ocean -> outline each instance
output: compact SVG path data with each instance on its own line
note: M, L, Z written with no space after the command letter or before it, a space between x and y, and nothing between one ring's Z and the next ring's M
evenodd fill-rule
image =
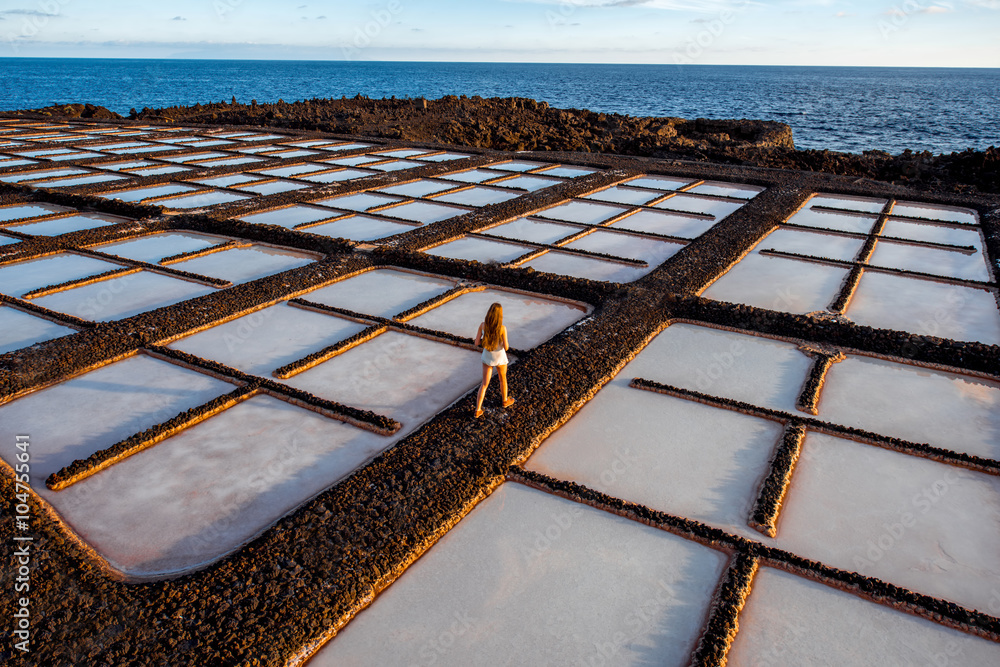
M270 102L348 96L437 98L448 94L534 98L562 108L580 108L640 116L673 116L685 118L743 118L777 120L791 125L797 148L859 152L876 149L896 154L906 149L944 153L1000 145L1000 69L718 66L307 61L142 60L0 58L0 110L36 108L58 103L91 102L125 115L132 108L171 106L227 100Z

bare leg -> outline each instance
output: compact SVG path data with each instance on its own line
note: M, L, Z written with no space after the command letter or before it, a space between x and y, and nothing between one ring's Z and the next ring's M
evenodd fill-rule
M482 414L482 405L487 388L491 380L492 374L492 367L486 364L482 364L483 368L482 382L478 392L475 416Z
M503 407L508 407L514 403L514 400L508 398L508 389L506 373L507 369L507 365L506 364L498 366L498 371L502 395L502 401Z

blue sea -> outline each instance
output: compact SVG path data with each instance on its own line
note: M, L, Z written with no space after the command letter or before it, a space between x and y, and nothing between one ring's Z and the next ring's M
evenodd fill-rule
M1000 145L1000 69L717 66L306 61L51 59L0 58L0 110L36 108L58 103L91 102L125 115L132 108L172 106L226 100L270 102L348 96L437 98L445 95L516 96L544 100L553 106L643 116L770 119L790 124L797 148L856 152L877 149L895 154L907 149L944 153Z

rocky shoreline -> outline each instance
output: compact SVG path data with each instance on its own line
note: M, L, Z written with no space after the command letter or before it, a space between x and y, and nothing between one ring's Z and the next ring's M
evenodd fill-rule
M348 99L317 99L269 104L224 102L132 111L127 119L147 122L250 126L315 131L403 140L465 145L488 149L603 153L818 172L876 180L921 190L966 193L1000 193L1000 147L942 155L907 151L895 156L882 151L867 151L861 155L824 150L796 150L790 126L783 123L757 120L722 120L637 117L549 107L548 103L522 98L444 97L440 99L375 99L359 96ZM18 113L28 117L55 118L123 119L120 115L92 104L66 104Z

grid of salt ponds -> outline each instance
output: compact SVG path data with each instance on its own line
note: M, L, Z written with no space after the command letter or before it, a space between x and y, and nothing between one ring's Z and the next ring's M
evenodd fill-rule
M747 519L783 427L777 422L628 387L633 376L792 413L812 361L791 343L678 323L661 333L567 423L547 438L528 462L527 468L658 510L696 520L833 565L990 613L991 596L1000 582L995 555L1000 549L1000 480L993 476L813 432L808 434L774 540L747 529ZM415 655L438 654L444 644L457 662L495 661L591 664L646 662L683 665L689 657L724 564L722 553L636 522L511 482L497 489L311 659L322 666L375 659L384 664L398 664ZM794 575L764 567L756 577L729 660L737 664L808 664L820 644L844 662L856 662L855 642L848 649L842 639L859 635L867 660L945 653L987 663L1000 659L1000 646ZM830 371L818 418L903 437L926 433L937 446L1000 458L1000 386L972 378L853 355Z
M92 321L107 321L121 319L214 292L220 288L206 278L220 279L238 284L303 266L316 260L316 254L261 244L248 244L222 248L205 254L163 262L162 260L183 254L197 253L233 240L225 237L189 232L161 232L132 239L99 245L92 249L118 257L112 261L67 251L38 258L0 265L0 293L28 299L43 307ZM193 274L191 280L147 269L101 277L107 272L127 270L136 266L128 260L156 263ZM78 281L82 284L34 296L36 290Z
M78 534L114 566L134 576L154 576L198 567L237 548L279 518L351 472L478 385L481 374L479 352L393 329L282 381L320 397L391 416L403 425L393 436L378 435L268 395L253 396L95 475L56 492L40 486L39 492ZM40 444L33 452L34 473L41 479L76 460L235 389L232 383L141 354L0 405L0 430L30 428ZM273 370L353 335L367 325L333 314L300 308L283 302L174 341L171 346L248 372L270 377ZM489 288L460 295L410 321L420 326L471 337L490 302L503 302L512 345L525 350L541 343L589 313L584 305ZM391 317L457 285L451 279L380 268L313 290L302 298L371 315ZM47 418L56 404L64 419ZM131 248L146 258L150 248Z
M631 282L648 273L678 252L687 242L708 230L719 220L737 210L763 189L755 186L658 176L642 176L541 211L530 217L507 222L482 230L476 235L454 240L426 250L430 254L451 258L525 266L540 271L604 281ZM482 168L469 172L470 178L502 185L512 181L495 181L489 169ZM571 252L576 249L645 263L645 266ZM535 163L519 163L535 170L520 178L539 178L550 171ZM561 249L540 249L518 241L546 245L558 245ZM586 230L586 235L572 239Z
M859 324L954 339L1000 344L1000 316L995 278L988 264L982 234L975 212L967 209L897 201L893 206L845 315ZM704 291L705 297L795 313L829 311L887 200L827 195L815 196L783 226L763 239L753 251Z
M72 208L43 203L30 203L0 207L0 228L33 236L57 236L68 233L128 222L129 218L114 216L98 213L84 213Z

